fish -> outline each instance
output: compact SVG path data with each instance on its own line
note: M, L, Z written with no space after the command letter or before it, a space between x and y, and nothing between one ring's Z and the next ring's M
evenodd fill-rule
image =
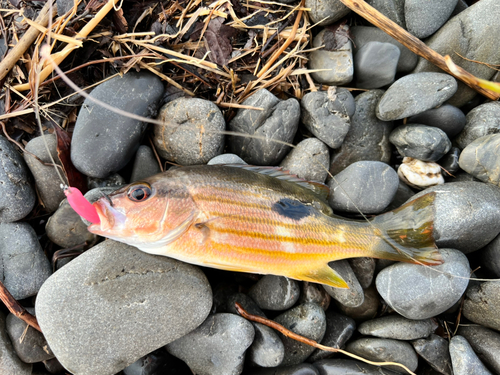
M342 288L348 288L347 282L327 264L336 260L359 257L370 257L421 264L430 266L441 264L442 260L433 238L434 205L435 193L429 193L394 210L364 221L348 219L336 215L327 203L328 187L320 183L306 181L278 168L241 165L201 165L175 168L121 188L93 203L100 220L87 228L91 233L134 246L147 253L166 256L191 264L231 271L277 275Z

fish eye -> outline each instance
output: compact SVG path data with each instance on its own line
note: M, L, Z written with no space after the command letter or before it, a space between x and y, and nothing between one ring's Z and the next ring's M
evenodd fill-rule
M136 185L131 187L127 193L127 197L131 200L137 202L141 202L146 200L151 196L152 192L150 187L146 185Z

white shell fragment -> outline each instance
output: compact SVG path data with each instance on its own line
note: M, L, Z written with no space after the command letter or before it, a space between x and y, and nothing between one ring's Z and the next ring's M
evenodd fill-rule
M397 172L401 180L410 186L419 189L423 189L435 185L444 184L444 179L441 173L441 167L437 164L433 162L426 162L409 157L405 157Z

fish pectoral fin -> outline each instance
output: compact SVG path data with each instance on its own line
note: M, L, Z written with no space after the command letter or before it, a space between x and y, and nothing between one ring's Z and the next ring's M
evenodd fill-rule
M326 264L325 264L314 270L309 270L303 273L301 273L299 277L301 280L313 282L339 288L349 289L349 287L345 280L335 271Z

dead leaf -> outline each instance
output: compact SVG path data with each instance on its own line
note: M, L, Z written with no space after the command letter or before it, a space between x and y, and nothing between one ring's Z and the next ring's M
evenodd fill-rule
M237 34L237 30L229 26L223 24L224 19L220 17L215 18L211 19L204 36L206 38L207 46L210 51L209 57L211 61L219 65L223 66L227 64L231 56L232 46L230 39Z
M120 10L114 12L113 15L113 23L116 29L122 34L127 32L128 28L128 24L123 14L123 9L118 9Z
M348 42L350 38L349 33L349 27L346 23L346 20L341 22L330 26L325 27L325 32L323 37L324 45L325 45L324 49L328 51L335 51L340 49Z

